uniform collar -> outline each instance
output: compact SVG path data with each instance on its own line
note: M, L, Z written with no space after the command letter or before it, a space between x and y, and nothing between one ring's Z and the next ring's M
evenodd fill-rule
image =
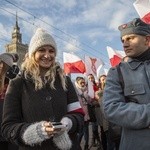
M150 47L148 50L143 53L139 56L135 58L129 58L128 62L127 63L131 69L135 70L136 69L144 62L146 62L150 63Z
M136 59L143 62L147 60L150 60L150 48L149 48L139 56L133 59Z

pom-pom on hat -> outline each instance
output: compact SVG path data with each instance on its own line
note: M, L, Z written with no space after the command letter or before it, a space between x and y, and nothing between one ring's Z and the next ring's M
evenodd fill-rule
M4 53L0 54L0 61L2 61L8 65L8 66L12 67L14 63L18 61L19 57L18 54L14 53Z
M136 18L131 21L118 27L119 31L120 29L121 37L125 35L134 34L146 36L146 35L150 35L150 24L147 24L144 22L139 18Z
M48 33L44 30L40 28L38 28L35 33L31 39L29 46L29 50L28 53L30 58L34 52L35 53L37 49L41 47L41 46L48 45L52 46L55 50L57 53L57 48L56 43L53 37Z

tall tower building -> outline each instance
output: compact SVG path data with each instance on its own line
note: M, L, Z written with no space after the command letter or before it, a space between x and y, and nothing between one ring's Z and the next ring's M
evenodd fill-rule
M12 35L12 39L10 43L5 45L6 52L13 53L17 53L19 55L19 59L17 63L17 64L19 67L20 69L21 64L28 49L28 45L27 44L23 44L22 41L22 34L20 32L20 27L18 25L18 18L16 13L16 23L13 30Z

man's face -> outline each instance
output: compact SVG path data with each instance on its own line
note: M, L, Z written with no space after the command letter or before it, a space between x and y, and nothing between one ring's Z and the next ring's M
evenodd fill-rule
M127 35L123 36L121 40L122 40L123 46L125 52L128 57L136 57L138 56L148 49L149 45L150 37L148 36L144 36L133 34L129 34L131 35Z

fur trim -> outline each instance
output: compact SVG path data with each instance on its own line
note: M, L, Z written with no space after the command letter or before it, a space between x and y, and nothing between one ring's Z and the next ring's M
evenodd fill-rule
M40 143L47 139L50 138L45 131L42 130L43 125L42 127L42 125L44 121L38 123L36 123L29 126L25 131L22 137L23 141L28 145L33 146L36 144L42 144Z
M72 146L72 143L68 134L67 131L65 131L60 135L56 135L53 137L53 141L57 147L61 150L70 150Z
M73 124L71 119L67 117L63 117L61 120L61 123L66 126L67 132L71 129Z

